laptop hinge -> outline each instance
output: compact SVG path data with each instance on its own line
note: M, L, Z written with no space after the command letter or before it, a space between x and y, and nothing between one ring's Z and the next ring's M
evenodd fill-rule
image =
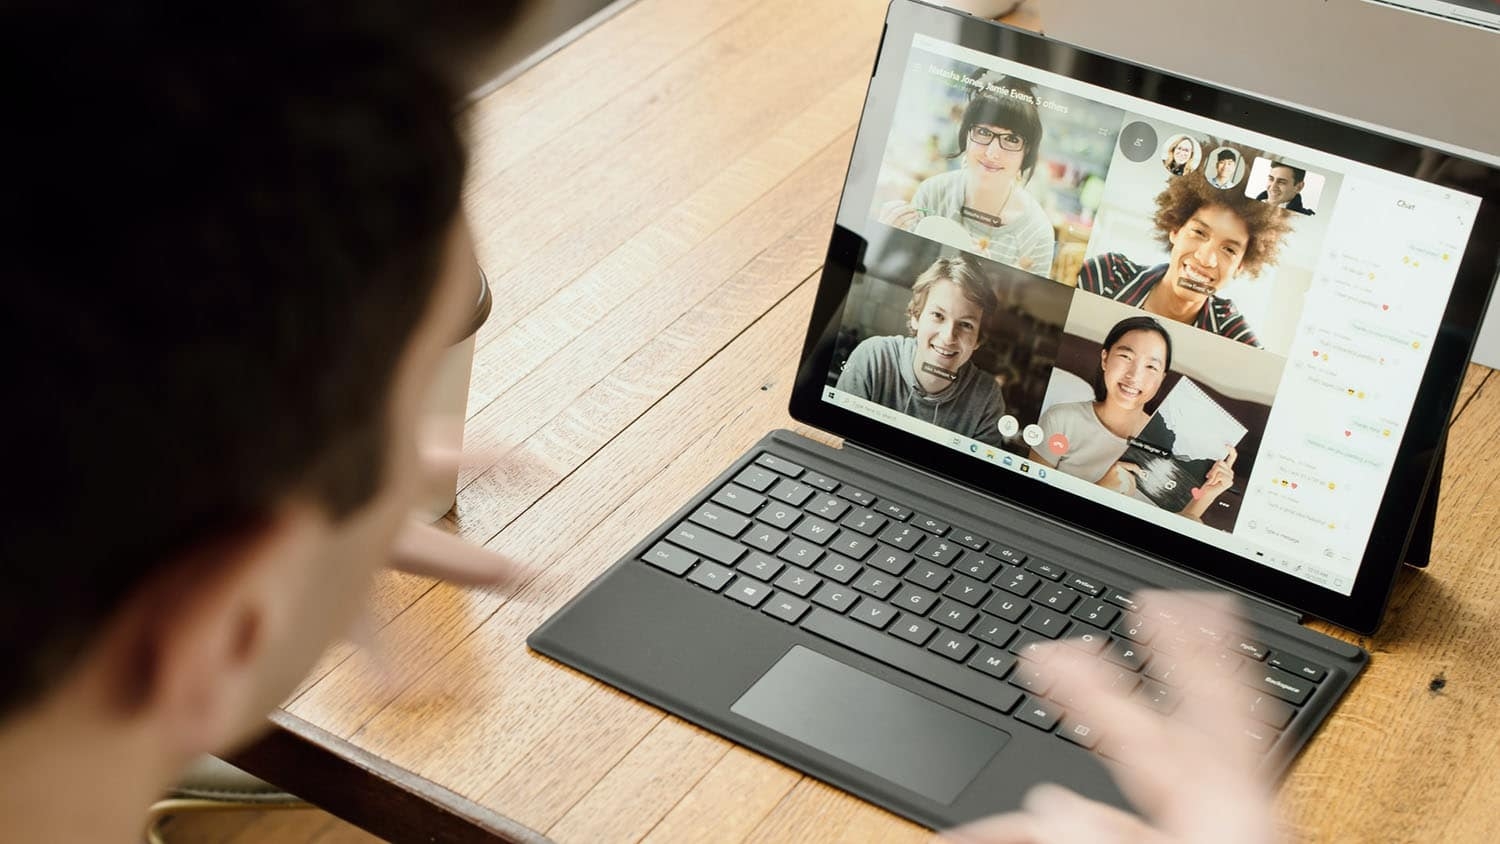
M1269 616L1268 620L1300 625L1306 618L1305 614L1290 607L1211 578L1180 565L1168 561L1156 559L1161 563L1186 576L1202 581L1210 586L1232 592L1245 603L1251 616ZM882 464L895 460L905 467L936 481L961 488L966 491L992 497L986 494L958 484L948 478L896 457L845 439L842 446L845 451L857 452L861 462L868 461L866 471L877 471Z

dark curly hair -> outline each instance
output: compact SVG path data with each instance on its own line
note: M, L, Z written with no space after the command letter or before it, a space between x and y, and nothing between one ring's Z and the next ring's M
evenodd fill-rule
M1288 214L1275 205L1248 197L1237 191L1225 191L1214 188L1200 171L1195 170L1169 180L1167 186L1156 198L1157 209L1153 223L1158 240L1171 250L1170 235L1180 229L1199 209L1209 206L1225 207L1245 223L1249 236L1241 263L1241 271L1257 277L1261 269L1276 262L1283 237L1293 228Z

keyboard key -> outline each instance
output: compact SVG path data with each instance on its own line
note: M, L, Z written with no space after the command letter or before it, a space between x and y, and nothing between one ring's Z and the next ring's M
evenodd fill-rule
M837 490L837 494L853 502L862 506L869 507L875 503L875 496L867 491L845 485Z
M792 531L793 535L803 538L821 545L830 541L838 529L833 523L814 516L806 516Z
M1020 597L1026 597L1036 588L1040 581L1037 575L1021 569L1013 569L1000 573L996 579L996 583L1003 589Z
M1114 632L1139 644L1146 645L1154 638L1156 630L1154 626L1148 622L1141 616L1128 612L1114 628Z
M1042 589L1032 596L1032 601L1044 605L1061 613L1067 613L1082 597L1076 592L1065 586L1050 586Z
M1257 666L1258 670L1242 673L1240 677L1242 681L1263 693L1267 693L1296 705L1304 704L1315 687L1310 681L1271 666Z
M760 467L751 465L745 468L734 478L735 482L758 493L764 493L779 480L779 476L772 472Z
M732 565L745 553L745 549L737 543L718 535L707 529L684 521L666 535L666 540L699 555L724 565Z
M839 482L817 473L809 473L800 478L803 482L825 492L833 492L839 488Z
M760 552L752 552L743 559L737 567L740 572L764 581L769 581L773 578L785 567L784 563Z
M980 582L958 574L946 588L943 593L946 596L962 602L970 606L978 606L990 594L990 589Z
M794 625L811 607L808 603L798 598L780 594L774 594L761 608L762 612Z
M941 536L947 533L951 527L947 524L930 517L917 514L912 519L910 523L924 531L937 536Z
M858 599L858 595L850 588L832 583L825 583L812 595L812 602L841 613L847 611Z
M799 538L788 541L777 554L779 558L794 565L806 568L812 567L824 554L823 550L817 546Z
M989 554L1005 563L1014 566L1022 565L1027 559L1026 555L1015 549L1009 547L997 546L990 549Z
M956 564L955 569L963 572L980 581L989 581L1000 568L1002 564L998 560L982 555L970 555Z
M989 545L989 540L981 537L971 532L960 530L956 530L947 538L974 551L982 551Z
M979 614L977 610L960 603L949 600L945 600L929 613L929 618L947 627L961 632L967 629L977 618Z
M1230 645L1231 649L1245 656L1258 661L1265 661L1269 653L1269 647L1263 643L1247 638L1239 638Z
M767 493L771 498L781 501L796 507L801 507L816 491L808 485L787 479L782 479Z
M897 616L897 612L890 606L873 600L865 600L848 613L850 618L878 629L883 629L891 623Z
M893 575L900 576L910 567L914 560L913 556L882 546L866 561L869 565Z
M1003 713L1010 712L1023 695L1003 683L964 667L941 660L892 636L888 636L829 612L814 609L802 623L803 629L930 683ZM892 629L899 636L904 625L915 620L903 616Z
M860 565L856 562L835 554L830 554L812 570L816 573L842 584L849 583L861 569Z
M1146 676L1153 680L1171 685L1177 684L1178 678L1177 672L1180 667L1180 662L1171 655L1159 653L1154 656L1145 670Z
M1067 617L1044 606L1034 606L1021 622L1022 626L1039 634L1054 639L1061 635L1067 628L1069 623Z
M1136 613L1140 613L1140 607L1133 598L1130 593L1117 589L1108 589L1104 597L1106 601L1129 612Z
M1064 739L1087 749L1092 749L1098 745L1102 738L1102 733L1096 726L1076 719L1072 716L1067 716L1062 719L1057 731L1058 736Z
M927 610L931 608L937 599L936 593L908 583L901 586L892 602L901 609L919 615L925 614Z
M1219 676L1228 677L1232 676L1244 666L1249 664L1248 660L1234 652L1226 650L1219 650L1213 659L1212 668Z
M969 631L971 635L997 648L1004 648L1014 636L1017 629L1015 625L987 615L981 615L977 624Z
M1112 605L1097 601L1087 601L1080 604L1071 614L1074 618L1101 629L1108 629L1120 615L1120 610Z
M1150 652L1141 646L1127 640L1115 639L1106 648L1103 655L1105 659L1114 664L1134 672L1139 671L1145 666L1150 658Z
M802 466L775 456L763 453L755 460L756 464L765 467L790 478L797 478L805 471Z
M875 536L889 521L885 518L868 509L860 508L850 513L839 523L844 526L867 536Z
M752 608L757 607L768 598L772 590L767 584L748 578L738 578L725 590L725 594L731 598Z
M977 643L962 636L946 631L939 631L938 636L926 647L931 651L958 662L964 661L975 648Z
M889 631L893 634L920 647L924 645L937 632L938 628L936 624L916 616L906 615L900 618L899 622L892 626Z
M963 554L963 548L956 543L943 540L926 542L918 556L934 561L946 566L950 566L961 558Z
M980 646L977 652L967 665L989 675L1002 680L1017 662L1017 658L1013 655L992 647Z
M892 518L903 521L910 517L912 511L906 508L889 501L884 501L876 504L875 509L879 512Z
M848 503L834 496L823 495L815 497L805 508L810 513L829 520L837 520L851 507Z
M1024 599L1018 598L1008 593L997 593L983 605L984 612L993 615L1010 622L1018 622L1027 609L1029 605Z
M1168 686L1152 680L1146 680L1134 694L1136 698L1155 710L1163 714L1171 714L1180 702L1180 695Z
M893 523L882 532L878 537L880 541L905 551L912 551L920 544L925 537L923 533L912 527L903 524Z
M1267 660L1269 664L1313 682L1320 682L1327 676L1327 669L1283 652L1272 652Z
M1012 641L1007 649L1013 654L1038 664L1044 663L1050 658L1052 644L1049 640L1030 631L1022 630Z
M1281 733L1258 725L1247 725L1242 730L1243 738L1252 751L1263 754L1274 744Z
M1074 573L1063 582L1071 588L1091 597L1097 597L1104 591L1105 587L1095 579L1091 577Z
M1051 686L1051 678L1043 671L1041 666L1029 661L1020 661L1008 678L1008 682L1035 695L1045 695Z
M721 591L734 577L732 570L710 562L703 562L688 576L688 580L713 591Z
M1061 707L1040 697L1032 697L1027 699L1025 704L1017 710L1015 717L1019 720L1046 732L1051 730L1059 721L1063 714Z
M789 568L774 581L773 586L801 597L807 597L816 587L822 583L821 579L808 572L795 568Z
M688 518L692 521L730 538L734 538L744 531L751 524L751 520L716 504L710 503L704 503Z
M641 560L677 576L681 576L699 561L698 557L664 542L658 542L642 556Z
M877 570L866 568L860 572L852 584L855 589L881 600L887 599L901 583L897 578Z
M1253 718L1279 730L1285 728L1295 714L1295 708L1275 697L1268 695L1257 695L1249 702L1248 711Z
M802 513L793 507L778 502L766 507L759 512L755 518L759 521L784 531L792 528L802 517Z
M1057 564L1031 557L1025 564L1026 569L1054 581L1059 580L1068 573Z
M728 484L722 488L712 497L712 501L744 515L751 515L768 500L763 496L734 484Z
M741 541L757 549L767 553L774 553L787 538L785 534L777 530L767 527L756 527L741 537Z
M1100 631L1076 627L1063 640L1064 642L1091 655L1097 655L1110 641L1108 635Z
M877 547L874 540L850 531L844 530L831 543L829 547L833 550L858 560L861 560Z
M948 581L952 577L952 573L947 569L929 562L919 560L908 569L904 575L905 579L929 589L936 590L941 589Z

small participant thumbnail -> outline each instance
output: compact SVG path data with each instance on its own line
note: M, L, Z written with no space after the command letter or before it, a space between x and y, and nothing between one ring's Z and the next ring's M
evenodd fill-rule
M1204 172L1210 185L1220 190L1230 190L1237 186L1245 174L1244 158L1237 149L1227 146L1219 146L1211 151L1206 160Z
M957 60L914 49L907 67L876 184L870 215L880 222L981 257L1048 278L1070 281L1083 257L1123 114L1121 110Z
M1180 176L1197 168L1202 156L1202 148L1197 140L1188 134L1181 134L1170 137L1163 149L1162 162L1169 175Z
M1310 216L1317 212L1326 181L1322 174L1312 172L1283 160L1257 156L1252 165L1246 185L1246 195L1293 213Z

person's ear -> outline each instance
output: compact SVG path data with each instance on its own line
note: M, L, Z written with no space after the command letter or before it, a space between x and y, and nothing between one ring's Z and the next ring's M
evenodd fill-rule
M165 751L185 759L230 745L264 713L257 710L275 703L264 701L267 666L276 659L270 652L306 589L309 569L314 566L326 523L319 512L309 507L289 507L232 533L201 543L182 554L132 594L110 630L110 641L118 650L109 662L120 669L110 678L116 708L122 716L148 725Z

